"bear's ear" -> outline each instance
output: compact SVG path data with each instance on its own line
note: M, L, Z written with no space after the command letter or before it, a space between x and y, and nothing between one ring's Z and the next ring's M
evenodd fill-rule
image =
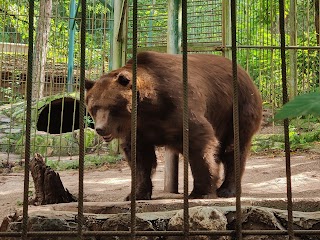
M117 77L117 82L123 86L127 86L129 85L131 81L129 75L129 73L127 72L120 72Z
M85 89L88 90L89 90L94 86L95 82L90 80L85 79Z

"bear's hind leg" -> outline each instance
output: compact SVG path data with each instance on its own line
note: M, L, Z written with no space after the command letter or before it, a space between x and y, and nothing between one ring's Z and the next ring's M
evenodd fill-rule
M224 180L221 186L217 189L217 193L218 197L228 198L231 197L235 197L236 195L235 171L234 156L234 152L233 145L231 151L230 149L226 151L223 153L221 153L220 158L224 166ZM240 144L240 179L242 178L245 168L246 159L251 146L250 141L246 141L248 142Z
M214 134L214 132L211 126L208 122L204 121L204 122L196 127L196 131L192 131L191 124L190 131L190 135L189 139L190 143L189 150L190 148L189 161L192 173L194 180L194 187L189 197L192 198L215 198L216 194L217 184L219 180L219 176L220 164L217 158L219 146L219 143Z
M143 144L143 146L137 144L136 167L136 200L150 200L152 195L152 183L151 176L155 169L157 164L156 159L155 148L151 145ZM128 144L124 151L130 167L132 167L131 160L131 148ZM131 200L131 193L124 199L127 200Z

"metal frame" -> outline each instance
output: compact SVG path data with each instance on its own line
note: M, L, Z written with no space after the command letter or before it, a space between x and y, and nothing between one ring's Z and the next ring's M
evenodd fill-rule
M220 236L225 235L235 236L240 240L246 235L278 235L287 236L291 239L298 235L320 235L320 230L293 230L292 202L290 160L290 149L288 135L288 118L284 122L284 131L285 141L287 189L288 211L288 230L242 230L241 223L241 208L239 166L236 167L237 179L237 201L236 205L237 221L237 226L235 231L190 231L188 219L189 215L188 208L188 183L187 179L188 165L188 102L187 45L187 1L182 1L182 34L183 68L184 109L183 120L183 149L185 161L184 168L185 175L184 188L184 231L136 231L136 203L135 194L132 195L131 208L131 231L103 231L99 232L93 231L82 231L84 218L83 207L83 185L84 153L84 130L83 117L80 117L79 188L78 217L78 232L27 232L28 214L29 163L30 155L31 108L32 86L32 73L33 37L34 1L29 1L29 49L27 91L27 110L26 133L25 168L24 182L23 229L21 233L0 233L0 237L22 237L22 239L26 239L37 236L50 237L64 236L75 237L82 239L86 236L131 236L133 240L137 236L184 236L187 240L189 236L200 235ZM136 72L137 64L136 60L137 50L137 23L138 19L137 8L137 0L133 0L133 45L132 52L134 61L133 68L133 84L132 89L133 93L132 127L132 192L135 193L135 164L136 154L135 150L136 138L137 99L136 76ZM236 1L231 1L231 14L232 38L231 44L233 65L234 87L234 111L235 157L235 162L238 158L239 144L238 122L237 117L238 112L237 91L237 48L246 48L246 46L237 46L236 37ZM81 61L80 84L80 116L84 116L84 95L85 63L86 0L81 0ZM286 47L284 31L284 0L279 0L281 44L280 47L282 63L283 104L288 101L287 86L286 63L286 49L296 49L296 46ZM117 35L119 40L121 29L121 23ZM124 8L125 2L122 2L122 12ZM123 19L123 13L120 18ZM320 47L314 47L316 50Z

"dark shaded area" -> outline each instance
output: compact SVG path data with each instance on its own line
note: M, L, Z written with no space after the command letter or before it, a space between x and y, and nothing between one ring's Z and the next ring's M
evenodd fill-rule
M35 157L31 160L30 165L30 169L32 177L34 182L35 188L35 199L31 200L30 203L36 205L40 205L61 203L76 202L76 198L65 189L58 173L57 173L45 164L43 157L39 154L35 154Z
M70 97L67 97L54 100L49 104L45 105L40 112L37 123L37 130L47 132L51 134L58 134L62 133L71 132L74 130L79 129L79 112L80 104L79 100ZM94 128L91 118L88 116L89 121L88 122L88 127Z

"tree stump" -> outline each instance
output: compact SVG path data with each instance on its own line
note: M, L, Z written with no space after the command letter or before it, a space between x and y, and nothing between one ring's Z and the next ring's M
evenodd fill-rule
M36 153L34 157L30 163L30 169L32 177L34 182L35 188L35 198L30 203L37 205L53 204L60 203L64 203L73 202L77 201L75 197L66 189L65 189L58 173L55 172L55 171L45 164L43 158L40 154Z

